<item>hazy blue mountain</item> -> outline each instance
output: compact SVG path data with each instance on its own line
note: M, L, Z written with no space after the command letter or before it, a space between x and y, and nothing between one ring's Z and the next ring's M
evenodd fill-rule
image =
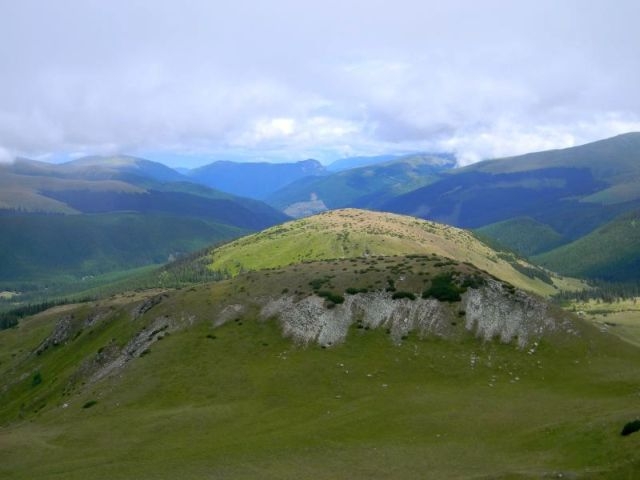
M359 156L342 158L333 162L326 167L329 172L337 172L377 164L392 161L402 155L380 155L378 156Z
M304 207L310 203L330 209L352 206L363 208L377 208L386 200L434 181L440 173L456 165L452 159L431 156L427 154L417 154L370 166L336 172L326 176L304 178L292 183L268 197L267 202L295 217L297 211L304 211Z
M264 199L272 193L285 186L301 178L327 174L326 169L316 160L310 159L293 163L283 163L249 162L243 163L227 161L218 161L189 171L188 176L191 181L195 182L236 195L259 199Z

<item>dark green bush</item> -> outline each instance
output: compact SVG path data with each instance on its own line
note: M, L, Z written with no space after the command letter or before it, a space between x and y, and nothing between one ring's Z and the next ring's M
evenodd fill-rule
M392 299L395 300L405 298L407 298L411 300L415 300L416 298L415 294L410 292L402 291L398 291L394 293L393 292Z
M486 280L480 275L475 274L467 277L463 281L461 287L465 289L470 288L477 289L486 284Z
M360 288L350 287L345 290L345 293L352 295L354 295L360 293L367 293L369 289L365 288Z
M344 297L331 291L324 290L318 292L317 295L326 299L334 304L341 304L345 301Z
M324 285L330 281L330 278L326 277L321 277L323 278L317 278L310 281L309 284L314 290L318 290Z
M623 428L621 432L621 436L626 436L636 432L640 430L640 419L636 419L636 420L626 423Z
M448 272L439 274L432 279L430 287L423 292L422 297L425 298L434 298L440 301L451 302L456 302L461 300L461 294L467 290L455 284L452 273Z
M41 384L43 380L42 377L41 373L38 371L33 375L31 384L34 386L34 387Z
M89 401L88 401L84 404L83 404L82 408L86 409L92 407L98 403L97 400L91 400Z

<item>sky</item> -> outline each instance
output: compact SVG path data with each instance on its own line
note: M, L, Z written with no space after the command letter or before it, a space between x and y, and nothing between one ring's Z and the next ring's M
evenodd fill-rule
M640 129L640 3L636 0L478 0L474 1L388 0L241 0L227 1L109 0L0 0L0 162L20 156L48 161L60 161L87 155L132 154L178 166L194 166L221 159L287 161L315 158L327 163L341 157L422 151L455 153L461 165L492 158L576 145Z

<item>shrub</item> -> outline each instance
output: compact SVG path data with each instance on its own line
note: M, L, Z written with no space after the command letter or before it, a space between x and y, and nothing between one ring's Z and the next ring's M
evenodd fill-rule
M407 298L411 300L415 300L416 298L415 294L414 294L410 292L402 291L398 291L394 293L393 292L392 299L395 300L405 298Z
M467 288L471 288L476 289L486 284L486 280L481 276L477 274L472 274L474 275L469 276L464 279L462 284L462 288L466 289Z
M330 291L323 290L318 292L317 295L321 297L326 299L334 304L342 304L345 300L343 296L340 295Z
M42 377L41 373L38 371L33 375L31 384L34 386L34 387L41 384L43 380Z
M354 295L360 293L367 293L369 289L365 288L360 288L350 287L345 290L345 293L352 295Z
M98 403L97 400L88 400L82 407L83 409L87 409L92 407Z
M330 281L330 278L326 277L322 277L324 278L317 278L310 281L309 284L314 290L318 290L324 285Z
M465 292L465 289L460 287L454 283L453 274L449 272L440 274L434 277L431 282L431 286L423 292L422 297L425 298L434 298L440 301L451 302L461 301L461 294Z
M636 432L640 430L640 419L636 419L636 420L626 423L623 428L621 432L621 436L626 436Z

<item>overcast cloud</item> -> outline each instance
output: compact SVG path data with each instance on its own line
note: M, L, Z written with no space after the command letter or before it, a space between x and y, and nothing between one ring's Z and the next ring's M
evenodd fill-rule
M640 1L546 0L524 1L460 1L292 0L176 1L0 0L0 67L0 161L17 155L43 159L57 159L88 154L131 153L176 164L196 164L222 158L292 160L314 157L326 161L347 155L394 153L420 150L455 152L462 163L543 149L569 146L640 129Z

